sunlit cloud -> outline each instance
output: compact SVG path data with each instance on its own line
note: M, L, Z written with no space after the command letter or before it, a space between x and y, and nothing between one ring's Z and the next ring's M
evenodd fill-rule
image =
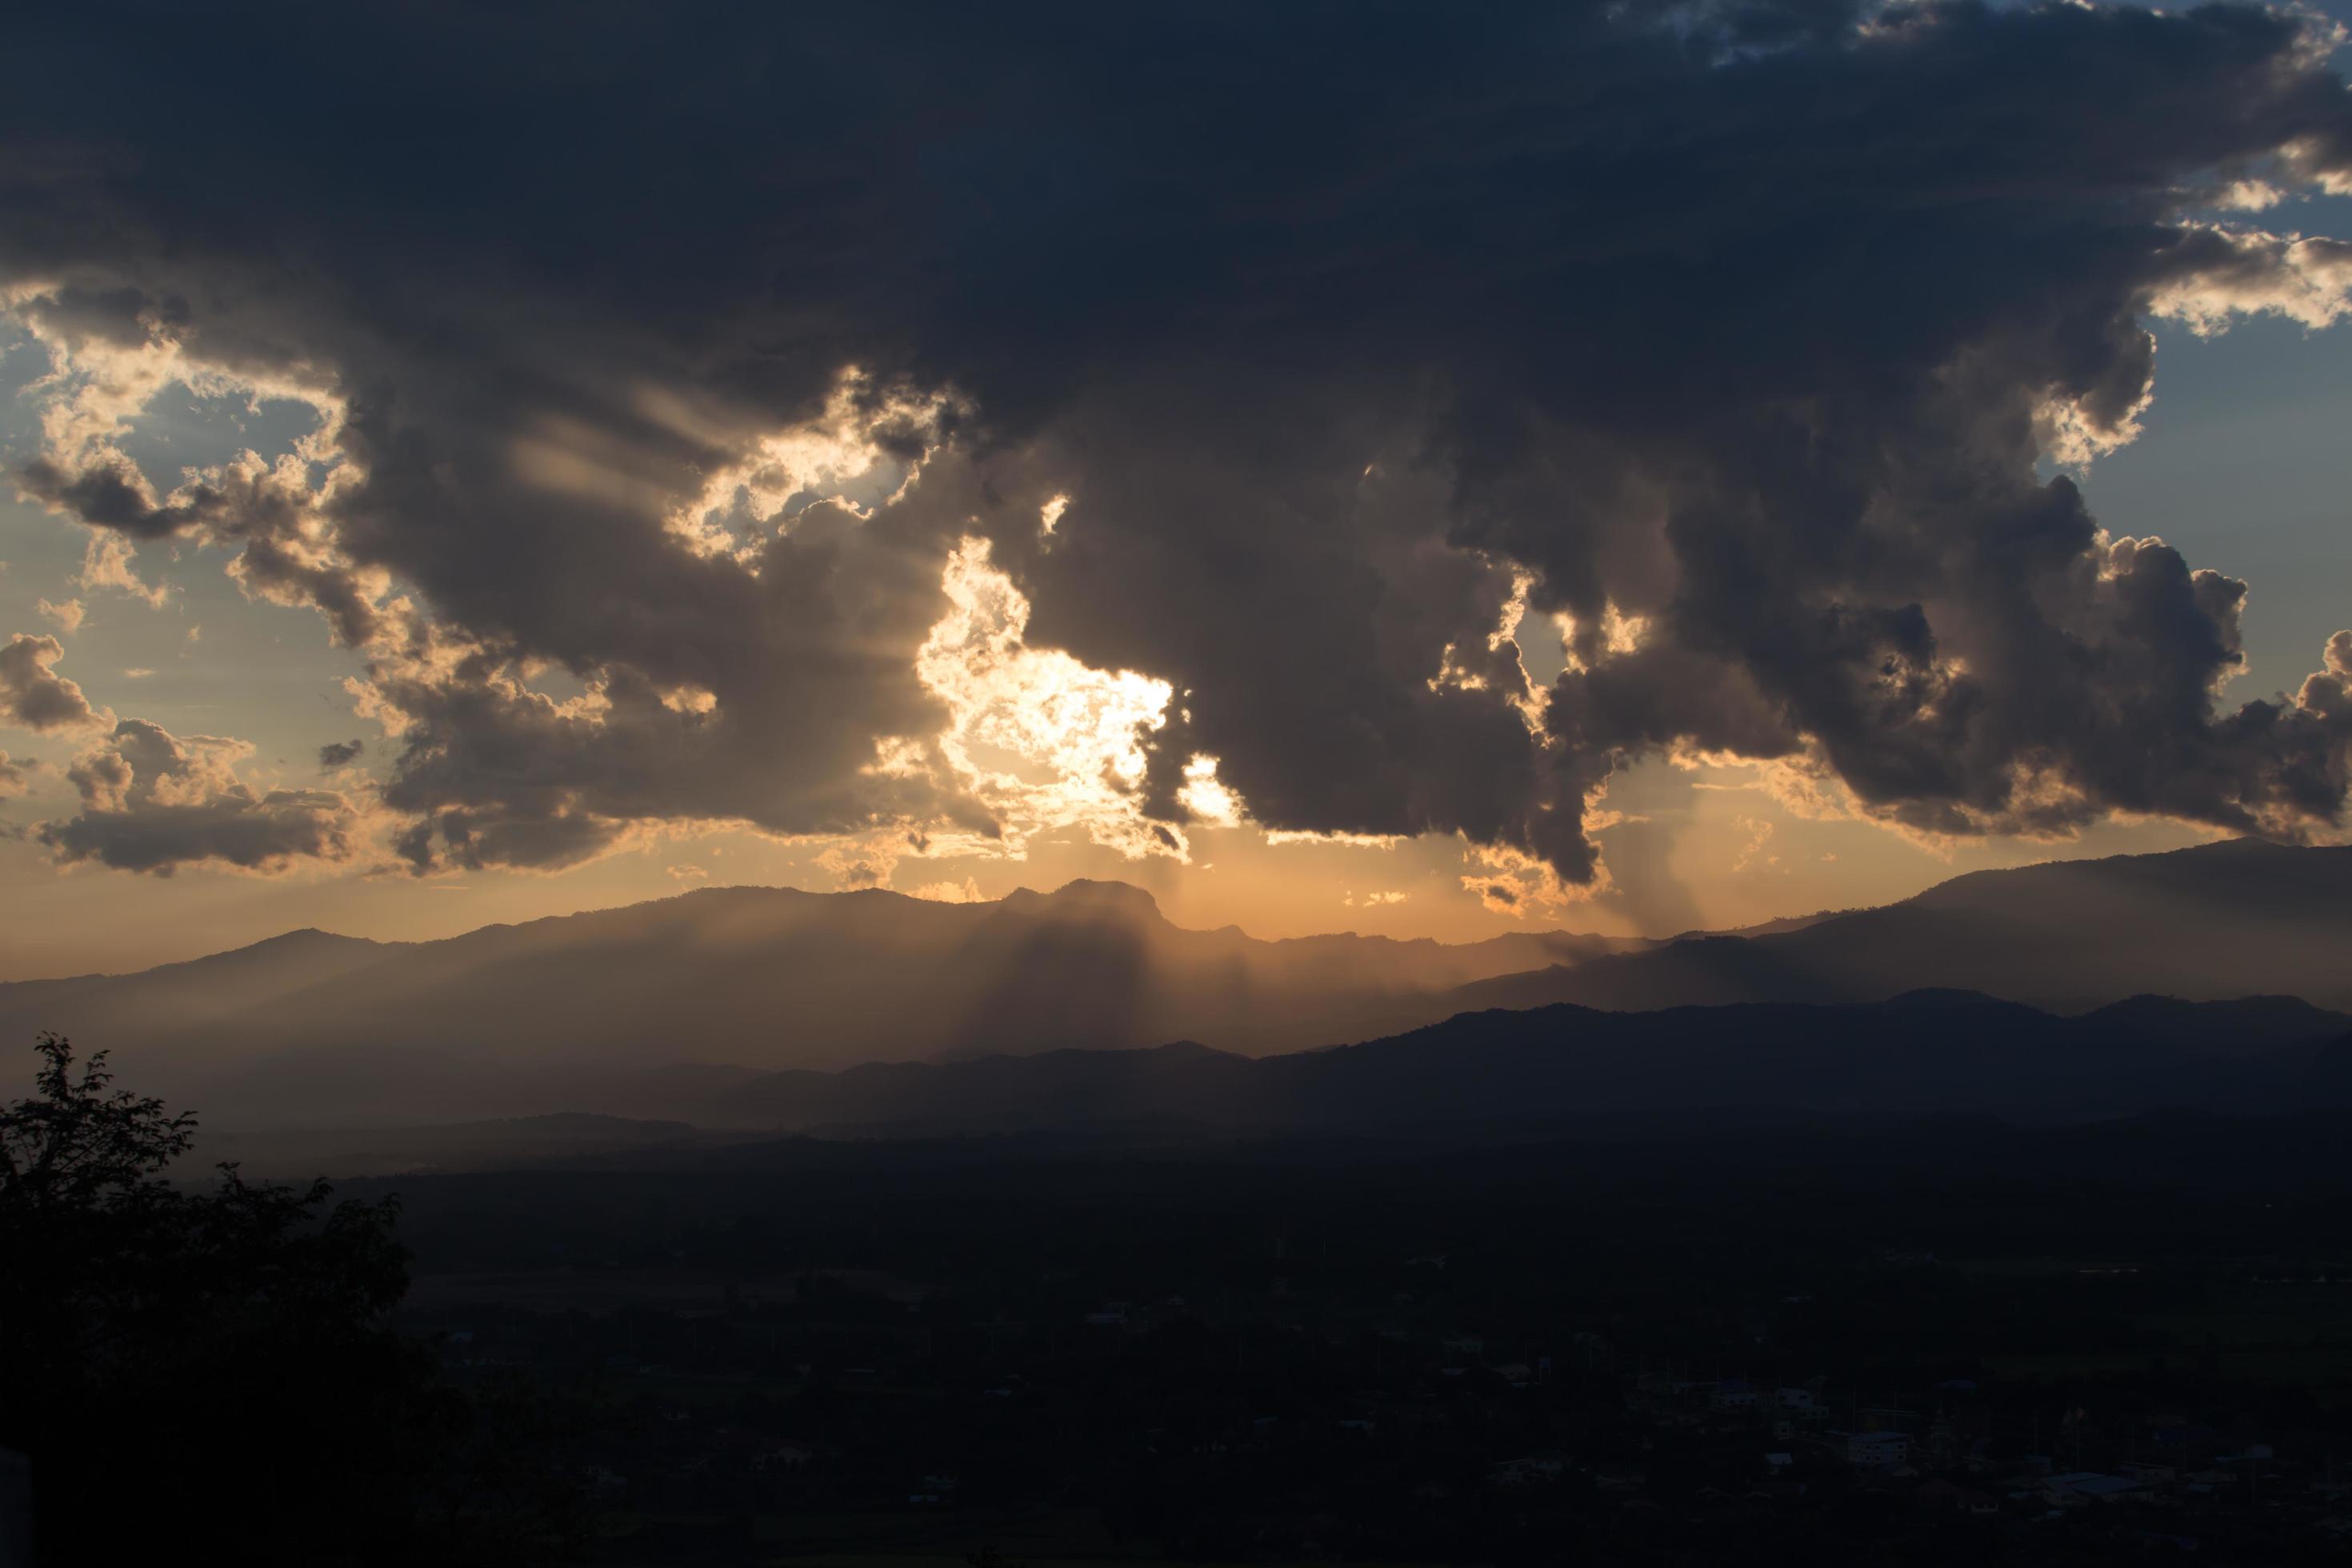
M2218 334L2238 315L2278 315L2316 331L2352 315L2352 241L2210 224L2194 232L2193 265L2154 294L2149 308L2156 317L2179 321L2200 337Z
M147 583L135 572L135 550L123 537L111 532L93 532L89 541L83 563L74 581L87 590L114 590L160 609L171 592L167 585Z
M822 413L808 423L759 438L739 459L711 474L698 492L668 510L666 521L671 532L698 554L729 555L749 563L756 555L759 528L788 517L794 504L832 498L860 512L899 494L919 476L920 462L892 455L884 439L899 447L935 445L940 418L961 405L953 394L878 388L864 372L853 366L843 370ZM683 424L677 405L648 392L646 406Z
M1184 783L1177 791L1178 799L1193 817L1211 826L1231 827L1238 825L1244 816L1241 798L1217 778L1218 759L1198 753L1189 760L1183 771Z
M1605 866L1599 868L1592 880L1582 883L1570 882L1546 861L1507 845L1480 845L1465 842L1462 859L1470 869L1459 878L1460 886L1478 898L1487 910L1517 919L1552 918L1570 906L1587 902L1608 891L1614 885Z
M1733 825L1747 836L1730 867L1734 875L1752 869L1780 869L1780 857L1769 849L1776 833L1776 825L1768 819L1741 816L1734 818Z
M1171 683L1136 671L1095 670L1060 650L1031 648L1024 641L1031 605L1008 576L992 564L988 542L969 537L956 546L940 582L950 606L917 655L918 676L945 706L950 720L937 747L962 787L993 812L1002 823L1005 851L1016 854L1032 836L1061 826L1080 826L1097 843L1131 857L1186 852L1175 829L1146 820L1140 794L1148 766L1143 741L1165 725ZM1204 801L1232 806L1232 796L1215 783L1213 758L1205 775L1187 778Z

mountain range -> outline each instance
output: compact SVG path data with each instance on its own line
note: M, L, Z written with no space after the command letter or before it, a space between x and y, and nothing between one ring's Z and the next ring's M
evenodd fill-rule
M1605 1142L1842 1131L1866 1138L1939 1117L2019 1127L2074 1125L2180 1112L2268 1117L2352 1107L2352 1017L2278 996L2208 1004L2141 996L2069 1018L1973 994L1916 993L1858 1007L1764 1003L1612 1015L1564 1005L1465 1015L1398 1037L1347 1047L1254 1058L1185 1042L1140 1050L1062 1050L936 1063L901 1062L713 1079L652 1069L627 1085L607 1085L611 1114L556 1114L437 1127L246 1131L206 1140L203 1159L244 1158L272 1173L372 1174L633 1159L667 1165L757 1146L781 1134L837 1142L1077 1140L1110 1147L1182 1147L1217 1139L1397 1138L1470 1147L1558 1139ZM652 1109L677 1120L641 1120Z
M1535 931L1461 945L1346 934L1261 942L1234 928L1192 931L1166 921L1147 892L1122 884L1076 881L1049 895L1020 890L999 901L951 905L873 889L830 895L757 886L704 889L654 902L480 930L428 943L376 942L307 929L214 956L120 976L96 975L0 984L0 1039L54 1028L113 1057L154 1090L233 1106L239 1116L383 1120L545 1109L547 1084L703 1061L760 1070L837 1067L889 1058L948 1058L1080 1047L1117 1049L1192 1037L1253 1055L1369 1037L1450 1016L1454 992L1476 980L1654 945L1642 941Z
M2325 1006L2352 1009L2352 847L2301 847L2237 839L2163 854L2067 861L1958 876L1895 905L1822 917L1796 930L1733 938L1700 936L1467 985L1455 998L1466 1007L1526 1007L1562 1003L1614 1010L1767 1002L1832 1005L1876 1001L1907 989L1967 989L2067 1013L2147 992L2201 1001L2254 994L2293 994Z
M1958 877L1903 902L1736 933L1650 941L1530 931L1461 946L1345 934L1276 942L1174 927L1140 889L1098 881L957 906L872 890L840 894L735 887L417 943L381 943L306 930L205 959L138 973L0 984L0 1038L53 1028L110 1052L126 1079L230 1124L377 1124L592 1110L733 1125L831 1125L925 1118L925 1104L814 1083L839 1069L1193 1044L1103 1072L1148 1074L1198 1058L1167 1089L1176 1097L1258 1058L1366 1040L1364 1062L1398 1051L1439 1066L1415 1094L1438 1106L1459 1058L1504 1048L1556 1057L1594 1103L1646 1103L1643 1073L1684 1074L1684 1095L1794 1097L1790 1085L1851 1083L1864 1106L1890 1040L1931 1041L1951 1064L1905 1069L1956 1107L1996 1104L1991 1085L2036 1065L2002 1053L2033 1038L2092 1073L2133 1071L2131 1058L2083 1053L2063 1017L2131 997L2303 999L2294 1040L2327 1035L2326 1009L2352 1006L2352 851L2232 841L2161 855L2065 862ZM2140 1048L2228 1057L2225 1014L2184 1024L2149 1001L2092 1029L2110 1044L2127 1016ZM1275 1064L1239 1103L1307 1116L1284 1084L1334 1083L1304 1066ZM1918 992L1974 993L1941 1010L1958 1015L1999 998L2028 1011L1948 1027L1916 996L1891 1014L1872 1007ZM1613 1017L1699 1007L1763 1009L1675 1026ZM2086 1088L2041 1096L2036 1114L2099 1099ZM982 1077L950 1079L967 1097L1015 1068L974 1063ZM1497 1010L1545 1009L1522 1024L1460 1019Z
M706 1125L757 1125L835 1136L964 1134L1154 1120L1246 1131L1549 1125L1619 1115L1780 1108L1835 1116L1981 1113L2021 1123L2099 1119L2180 1106L2268 1111L2351 1098L2352 1017L2280 996L2201 1004L2150 995L2069 1018L1971 993L1919 992L1862 1006L1754 1004L1614 1014L1568 1006L1467 1014L1403 1035L1342 1047L1253 1059L1186 1041L1146 1051L1062 1051L942 1064L877 1063L833 1073L785 1072L746 1080L680 1112Z

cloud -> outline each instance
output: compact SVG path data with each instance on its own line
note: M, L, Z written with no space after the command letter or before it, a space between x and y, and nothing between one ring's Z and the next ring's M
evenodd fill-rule
M1472 870L1459 879L1462 887L1491 911L1517 918L1556 914L1569 905L1586 901L1612 889L1612 874L1595 861L1583 879L1564 876L1557 867L1539 858L1505 845L1466 845L1464 860Z
M941 587L950 606L916 654L916 674L946 708L948 721L936 744L961 787L985 812L989 836L1023 837L1055 826L1081 824L1095 840L1139 855L1181 847L1171 831L1147 819L1140 793L1149 765L1144 742L1164 725L1172 691L1168 683L1132 670L1094 669L1062 651L1032 647L1025 639L1032 606L1009 577L994 568L988 542L967 538L949 559ZM1218 790L1213 760L1197 759L1185 786L1204 802L1215 801L1229 821L1238 805Z
M974 878L967 877L961 883L939 881L924 884L911 889L911 896L928 900L949 903L975 903L986 901Z
M2251 312L2326 327L2352 299L2345 246L2278 227L2282 196L2352 188L2352 110L2320 20L2286 9L1764 4L1729 7L1506 7L1467 16L1296 10L950 16L911 31L870 7L746 25L715 68L705 27L654 11L547 52L535 36L394 12L322 15L301 31L166 13L128 50L76 20L26 40L12 107L58 155L0 166L0 297L50 358L25 492L93 532L85 584L162 599L132 569L142 545L219 549L247 595L313 608L365 665L352 700L385 733L385 806L411 866L564 868L686 822L828 841L844 884L882 884L904 853L1021 854L1043 835L1076 830L1127 855L1184 855L1200 826L1248 820L1276 837L1460 835L1475 893L1515 913L1605 887L1599 816L1612 774L1643 755L1738 758L1832 810L1936 843L1987 833L2060 837L2115 811L2294 838L2341 830L2352 743L2336 655L2295 694L2231 704L2246 584L2090 513L2072 479L2041 475L2133 439L2154 384L2153 321L2210 333ZM169 387L310 405L311 435L166 482L131 459L142 412ZM324 100L301 86L320 51L371 59L371 85Z
M64 647L55 637L17 633L0 650L0 721L45 733L86 727L101 721L101 712L91 706L76 682L54 674L50 668L63 657Z
M1768 852L1768 847L1776 832L1776 825L1769 820L1741 815L1734 818L1733 825L1745 834L1746 837L1731 866L1734 874L1757 867L1775 869L1780 864L1780 856Z
M152 607L161 607L170 593L165 585L151 584L139 578L134 568L135 550L121 535L99 531L91 535L83 563L73 581L88 590L111 589L140 599Z
M343 865L362 857L370 837L366 809L340 793L315 790L255 789L237 778L234 765L254 751L247 742L206 736L175 737L147 720L127 719L117 724L107 740L78 755L66 773L80 795L82 810L71 818L41 823L34 836L62 865L93 860L109 868L168 877L185 864L210 863L251 872L279 873L304 862Z
M66 634L70 635L78 631L83 623L86 614L85 607L79 599L68 599L61 603L53 602L45 597L36 601L36 612L52 621Z
M331 742L320 746L318 751L318 762L321 770L330 770L348 765L365 752L365 743L362 739L355 738L346 742Z
M816 863L833 876L840 890L888 887L898 854L894 847L887 844L851 842L833 845L818 855Z
M2179 248L2175 280L2160 285L2149 302L2152 314L2182 321L2201 336L2221 332L2240 315L2276 314L2315 330L2330 326L2352 313L2352 242L2215 225L2189 230Z
M0 800L25 795L29 788L30 759L13 760L5 751L0 751Z
M2340 723L2352 716L2352 630L2334 633L2323 651L2323 669L2306 678L2295 700L2300 711L2318 715L2324 722ZM2315 792L2324 794L2329 782L2322 780Z

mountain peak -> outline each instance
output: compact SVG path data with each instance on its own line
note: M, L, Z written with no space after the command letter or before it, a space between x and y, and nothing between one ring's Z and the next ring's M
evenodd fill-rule
M327 931L317 926L304 926L247 944L246 951L274 946L315 945L322 942L332 943L368 942L369 939L352 937Z
M166 967L184 967L190 965L217 965L237 962L297 959L317 954L365 952L385 947L400 945L332 932L315 927L302 927L256 941L247 944Z
M1069 881L1047 895L1024 888L1015 889L1001 901L1005 908L1064 918L1076 917L1161 922L1164 919L1153 895L1142 889L1119 881L1080 879Z

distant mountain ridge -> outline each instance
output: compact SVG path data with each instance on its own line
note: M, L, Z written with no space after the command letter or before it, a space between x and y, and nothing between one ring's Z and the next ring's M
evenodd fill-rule
M1183 1042L1141 1052L1064 1051L942 1064L873 1063L835 1073L785 1072L747 1081L682 1112L688 1120L857 1136L1024 1131L1087 1123L1160 1119L1245 1131L1379 1131L1461 1123L1516 1124L1617 1114L1769 1107L1838 1115L1988 1114L2023 1122L2110 1118L2183 1106L2279 1111L2352 1092L2342 1065L2352 1046L2352 1017L2284 997L2195 1004L2151 995L2070 1018L1969 993L1920 992L1866 1005L1745 1005L1611 1015L1569 1006L1466 1015L1401 1036L1343 1047L1252 1059Z
M1455 998L1465 1009L1560 1004L1635 1012L1677 1005L1751 1003L1860 1004L1919 987L1969 990L2062 1011L2077 1011L2134 994L2158 994L2201 1001L2260 994L2294 995L2327 1007L2352 1006L2352 847L2294 847L2238 839L2164 854L2059 862L1960 876L1897 904L1824 917L1798 930L1744 938L1701 937L1469 984Z
M905 1057L950 1058L1074 1047L1140 1047L1191 1034L1253 1055L1384 1034L1448 1016L1454 991L1474 979L1649 944L1560 931L1516 932L1462 946L1347 934L1260 942L1234 928L1192 931L1167 922L1148 893L1119 884L1079 881L1047 895L1023 890L995 903L942 904L876 889L829 895L754 887L704 889L650 903L480 930L442 942L387 944L302 931L215 956L130 974L0 984L0 1039L55 1027L137 1069L142 1084L266 1119L352 1121L520 1113L548 1109L537 1096L550 1073L608 1075L659 1064L729 1061L761 1070Z
M1067 1050L939 1063L873 1063L832 1072L794 1070L714 1083L655 1068L625 1082L571 1084L559 1090L605 1110L435 1128L227 1135L199 1153L244 1155L288 1171L364 1172L523 1165L636 1153L659 1163L784 1135L847 1142L1041 1137L1176 1147L1207 1138L1398 1137L1464 1142L1736 1136L1841 1127L1861 1133L1933 1118L2023 1127L2099 1122L2183 1111L2273 1116L2352 1106L2352 1018L2284 997L2205 1004L2144 996L2070 1018L1971 994L1921 992L1867 1005L1747 1005L1607 1015L1568 1006L1462 1016L1400 1037L1325 1050L1250 1059L1189 1042L1135 1051Z
M1853 1006L1937 988L2073 1013L2145 994L2201 1002L2268 995L2352 1009L2352 850L2231 842L2160 855L2052 864L1959 877L1901 903L1740 934L1652 941L1525 931L1459 946L1348 934L1273 942L1171 925L1144 891L1087 881L989 903L946 905L879 891L822 895L760 887L706 889L652 903L485 929L437 942L383 944L310 931L142 973L0 984L0 1039L55 1027L115 1057L141 1085L235 1123L383 1124L591 1109L645 1115L631 1093L675 1095L681 1072L732 1093L761 1073L1192 1041L1253 1057L1394 1037L1465 1013L1571 1005L1591 1014L1747 1005ZM2161 1034L2163 1005L2148 1002L2142 1033Z

